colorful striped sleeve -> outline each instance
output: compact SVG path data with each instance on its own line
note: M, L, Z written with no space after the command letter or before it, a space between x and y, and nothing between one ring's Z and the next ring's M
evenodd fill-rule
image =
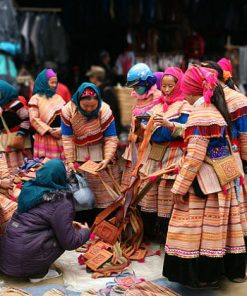
M184 195L187 193L203 162L207 151L207 148L210 140L199 136L195 136L190 138L188 143L187 152L178 175L171 191L175 194L179 194Z
M50 126L48 125L40 119L38 104L38 100L34 95L30 100L28 104L29 106L29 115L31 124L36 131L41 135L44 135L50 128Z
M74 162L75 160L75 152L74 135L73 130L71 124L69 120L70 115L69 110L69 108L66 104L66 106L62 108L61 119L61 124L62 138L64 150L65 158L65 162L67 163Z

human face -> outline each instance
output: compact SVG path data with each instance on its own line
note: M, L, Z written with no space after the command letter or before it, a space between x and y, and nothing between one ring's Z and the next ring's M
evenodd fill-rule
M164 76L161 83L161 89L162 93L166 96L170 95L173 91L176 85L176 82L174 77L170 75L164 75Z
M55 90L57 86L58 81L57 77L52 77L48 80L48 84L51 89Z
M88 97L88 98L80 100L80 103L79 103L82 110L83 110L87 113L91 113L92 112L96 109L97 109L98 106L98 102L97 98L93 97Z

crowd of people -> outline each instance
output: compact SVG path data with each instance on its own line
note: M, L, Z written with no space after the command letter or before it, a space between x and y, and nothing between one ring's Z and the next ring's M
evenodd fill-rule
M144 153L139 174L143 180L163 168L174 167L173 173L163 175L151 188L138 205L143 220L145 237L163 243L165 252L163 275L172 281L195 288L217 287L224 276L234 282L244 282L246 277L247 195L244 178L246 170L247 152L247 99L238 89L232 78L230 61L224 58L217 62L209 61L190 66L184 74L178 67L170 67L161 72L154 73L146 64L138 63L129 69L126 79L126 86L134 89L131 95L137 100L133 109L128 142L121 160L118 157L118 131L121 125L113 95L109 88L103 84L101 67L92 67L87 74L90 82L83 82L68 102L56 92L58 81L56 71L46 67L35 79L31 100L26 104L24 99L19 97L15 88L4 81L0 81L0 112L1 162L6 169L0 172L0 188L11 188L11 178L22 164L24 158L51 158L37 173L36 178L25 183L18 199L18 204L0 239L0 271L8 275L18 277L29 277L34 282L50 276L58 276L57 272L49 270L50 265L66 250L75 249L88 240L90 231L87 225L74 221L75 210L82 210L80 203L67 188L66 170L76 172L78 166L90 160L98 163L98 171L110 170L113 178L124 188L129 185L137 154L143 141L146 127L151 118L154 122L151 138ZM93 174L87 174L86 179L95 196L95 211L83 212L94 217L100 210L108 207L114 201L103 185ZM104 183L111 185L111 180L107 174ZM124 162L123 171L119 162Z

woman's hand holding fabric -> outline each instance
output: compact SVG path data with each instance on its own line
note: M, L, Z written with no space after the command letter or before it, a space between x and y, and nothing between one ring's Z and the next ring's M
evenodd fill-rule
M106 168L110 161L110 159L105 159L99 163L99 166L97 170L95 171L100 171Z
M67 164L67 170L70 171L74 171L72 172L76 173L76 168L75 170L74 164L75 163L71 162Z
M86 223L83 224L79 222L75 221L72 222L74 227L79 230L82 229L89 229L88 224Z
M5 178L1 180L0 183L0 187L6 189L12 189L13 187L13 182L9 179Z
M159 127L162 126L170 129L174 126L173 125L170 121L166 119L166 117L161 114L156 114L154 118L155 127Z
M62 134L61 133L61 128L53 128L49 131L52 136L57 139L60 139Z

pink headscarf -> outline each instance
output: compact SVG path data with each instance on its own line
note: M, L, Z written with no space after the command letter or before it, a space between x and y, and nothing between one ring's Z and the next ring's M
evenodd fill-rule
M191 95L203 95L204 99L206 103L210 103L211 101L211 97L213 96L214 90L217 84L218 80L217 78L218 74L215 70L203 67L201 67L197 65L194 65L186 71L183 77L181 85L181 90L184 94Z
M185 99L184 95L181 90L181 84L183 76L183 73L181 69L177 67L170 67L166 69L161 80L161 82L162 84L162 80L165 75L170 75L174 77L177 81L172 93L167 96L163 95L162 99L164 104L163 109L164 112L167 111L169 105L177 101L182 101Z
M221 59L216 63L222 68L223 71L229 71L232 76L232 65L230 60L225 58L223 58Z

